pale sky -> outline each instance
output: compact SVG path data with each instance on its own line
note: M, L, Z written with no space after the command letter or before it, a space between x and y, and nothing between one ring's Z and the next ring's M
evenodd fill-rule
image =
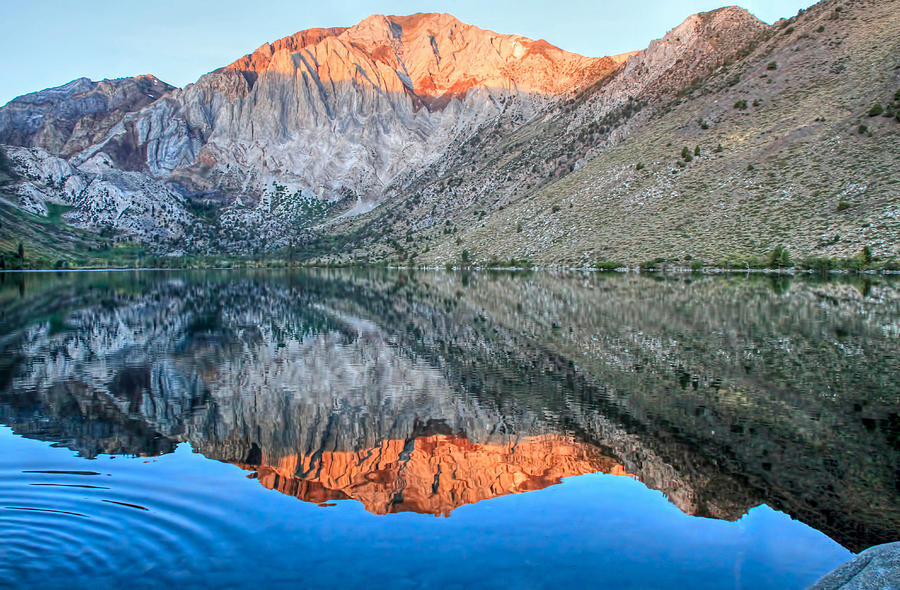
M729 5L721 0L555 0L551 2L532 0L419 0L359 0L355 1L319 0L156 0L145 2L127 0L0 0L4 27L0 45L4 63L0 80L0 105L21 94L63 84L82 75L96 80L150 73L171 84L182 87L207 72L231 62L265 43L311 27L351 26L371 14L409 14L417 12L447 12L468 23L503 33L544 39L564 49L589 56L611 55L644 48L653 39L660 37L691 14ZM812 4L812 0L743 0L739 4L768 23L793 15Z

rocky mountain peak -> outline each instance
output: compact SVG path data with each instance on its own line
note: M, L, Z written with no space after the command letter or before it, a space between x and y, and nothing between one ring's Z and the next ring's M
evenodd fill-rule
M99 139L128 113L141 109L170 92L175 88L151 75L94 81L83 77L58 87L51 88L17 97L0 110L0 143L30 147L43 147L52 153L67 156L73 155Z
M248 54L223 68L227 70L237 70L242 72L251 84L255 81L257 75L268 67L274 54L283 51L296 52L308 46L319 43L326 38L338 36L347 29L342 27L335 28L314 28L301 31L292 35L261 46L252 53Z
M342 81L365 77L372 85L413 95L420 104L430 109L443 108L454 98L463 97L471 89L480 86L495 90L555 95L596 75L598 71L609 67L609 60L584 57L562 50L542 40L534 40L516 35L504 35L463 23L448 13L418 13L409 16L373 15L350 28L310 29L265 45L229 65L224 69L240 70L252 86L263 72L289 74L306 69L314 69L318 78Z
M694 14L686 19L678 26L671 30L661 39L651 42L645 53L652 54L662 52L672 54L678 53L678 48L692 46L694 51L700 51L723 55L727 55L742 47L769 26L744 9L736 6L730 6L703 13Z
M708 75L727 60L734 59L767 29L768 25L740 7L732 6L690 16L660 39L652 41L647 48L628 60L625 70L625 78L629 92L647 95L664 95L690 84L692 80Z

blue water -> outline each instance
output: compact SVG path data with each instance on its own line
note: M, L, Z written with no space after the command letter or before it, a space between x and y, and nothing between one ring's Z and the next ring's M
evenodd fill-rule
M900 284L884 279L815 279L517 274L400 273L365 271L0 274L0 587L23 588L499 588L803 588L870 545L900 540L900 329Z
M544 490L500 497L456 509L449 519L412 513L372 515L359 503L348 499L324 508L264 489L235 466L206 459L182 443L174 453L154 458L102 456L88 461L47 443L20 438L0 427L0 495L3 499L0 527L4 532L0 563L0 581L7 586L115 588L127 579L129 587L252 587L263 581L269 586L364 587L499 587L547 588L585 584L623 588L674 587L707 588L803 588L853 554L824 535L762 504L734 522L685 515L659 493L628 477L594 474L572 477ZM22 469L96 471L100 475L22 474ZM11 507L62 510L82 515L21 511ZM101 486L96 489L33 485L49 483ZM146 510L111 503L104 500L140 505Z

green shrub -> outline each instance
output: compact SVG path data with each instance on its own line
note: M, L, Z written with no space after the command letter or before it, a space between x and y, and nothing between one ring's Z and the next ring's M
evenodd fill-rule
M703 263L699 260L695 260L691 261L690 266L691 270L696 272L697 271L701 270L703 266Z
M881 103L875 103L868 112L868 116L873 117L881 115L885 111Z
M862 263L861 259L857 257L851 258L842 258L837 260L836 263L837 267L843 270L859 271L862 267Z
M517 222L516 231L517 233L521 233L523 230L521 222L519 222L518 224Z
M556 213L560 211L560 206L555 204L554 204L551 209L552 214L553 213Z
M739 100L734 103L734 108L739 110L743 110L747 109L748 105L746 100Z
M594 264L594 268L601 271L613 271L624 266L621 263L613 261L599 261Z
M800 267L807 270L811 270L821 272L827 272L834 268L836 262L830 258L824 257L806 257L800 263Z
M745 268L747 267L746 261L739 257L734 255L730 255L721 261L719 266L726 269L730 269Z
M861 251L859 256L864 267L867 267L871 265L873 261L873 257L872 252L869 246L865 245Z
M722 153L724 150L722 144L718 144L714 151L716 153Z
M843 199L840 199L837 208L838 211L843 211L847 209L851 206L849 202Z
M705 130L709 129L710 125L707 121L703 119L699 119L698 122L701 128L701 129Z
M788 27L785 31L785 35L789 35L793 33L795 29L792 25L791 27Z
M772 61L767 64L767 70L776 70L777 68L777 63L776 61Z
M698 158L701 154L701 149L699 145L697 145L694 150L694 156L698 156Z
M636 170L641 170L645 167L643 163L639 162L638 162L635 167Z
M681 150L681 155L682 159L686 162L690 162L693 160L693 156L690 149L686 146Z
M859 134L866 134L868 131L868 127L865 125L861 124L860 126L859 124L858 130Z
M747 165L747 171L754 171L755 169L755 168L752 163Z
M775 247L768 257L768 268L786 268L792 265L790 254L787 248L779 245Z
M821 33L825 31L825 27L824 25L820 25L817 29L816 31L819 33Z
M745 260L745 266L754 269L764 269L768 267L768 259L760 257L752 256Z

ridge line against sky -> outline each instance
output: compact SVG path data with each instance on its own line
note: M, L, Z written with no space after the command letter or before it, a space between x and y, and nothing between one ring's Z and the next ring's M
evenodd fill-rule
M516 34L547 41L567 51L595 57L642 49L692 14L737 4L768 23L791 16L814 3L810 0L748 0L733 2L718 0L645 0L638 2L599 0L514 1L464 0L445 1L373 0L324 3L290 0L258 0L249 14L248 3L235 0L159 0L150 4L109 0L34 0L18 3L10 0L2 11L8 26L0 40L0 50L8 57L0 83L0 106L20 95L63 84L81 76L98 79L150 74L179 87L196 81L201 75L231 62L262 45L305 29L317 27L352 26L372 14L404 15L419 12L447 12L467 23L504 34Z

